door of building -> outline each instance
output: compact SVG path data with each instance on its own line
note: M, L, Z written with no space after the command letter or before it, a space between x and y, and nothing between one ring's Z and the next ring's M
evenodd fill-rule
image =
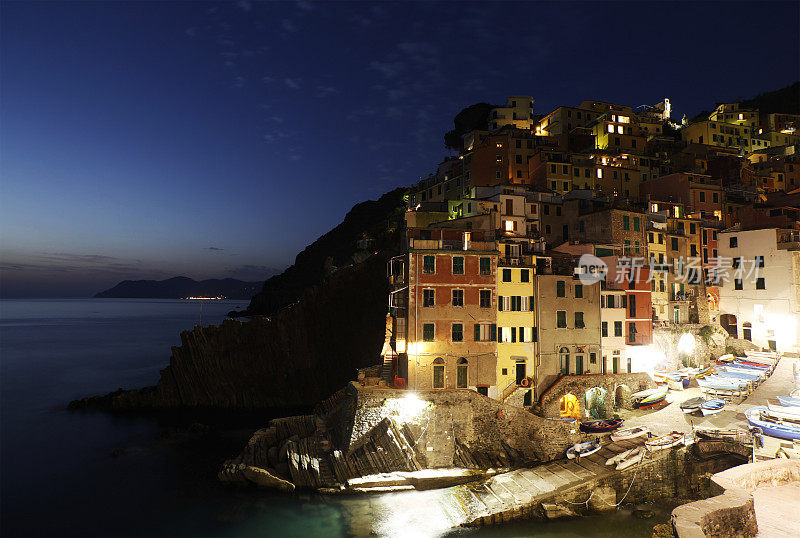
M581 355L576 355L576 374L580 375L584 373L583 362L583 356Z
M774 340L768 340L768 345L770 350L774 352L778 351L777 350L776 341Z
M614 356L612 360L612 371L613 375L618 373L619 362L619 358L618 356Z
M524 362L517 362L515 366L516 370L516 383L519 385L526 376L526 366Z

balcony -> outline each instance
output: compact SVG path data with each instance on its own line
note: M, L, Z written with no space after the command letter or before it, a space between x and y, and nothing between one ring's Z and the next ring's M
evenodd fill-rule
M426 240L411 238L409 240L409 250L442 250L465 251L496 251L496 243L492 241L478 241L448 240L436 239Z
M788 251L800 250L800 231L784 231L782 232L778 232L777 247L780 250L790 250Z

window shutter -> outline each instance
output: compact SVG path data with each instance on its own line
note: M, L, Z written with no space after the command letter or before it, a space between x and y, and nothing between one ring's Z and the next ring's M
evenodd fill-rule
M504 297L502 296L498 296L498 309L499 311L503 311L503 303Z
M534 308L534 296L529 296L529 309L531 312Z
M516 327L511 327L511 342L514 343L516 342Z
M475 342L480 341L480 325L476 323L475 325L474 323L474 340L477 341Z
M498 333L496 324L491 324L490 333L490 337L491 341L493 341L497 340Z
M538 340L538 331L537 327L532 327L531 330L531 341L533 342L537 342Z

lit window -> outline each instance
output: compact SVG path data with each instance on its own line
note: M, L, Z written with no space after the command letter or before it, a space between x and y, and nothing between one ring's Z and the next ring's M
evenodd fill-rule
M623 126L619 125L617 127L617 133L619 134L623 134Z
M514 225L513 221L509 220L506 220L505 223L505 230L508 232L512 232L514 228L513 223Z
M608 131L609 133L613 133L614 131L614 126L610 124L608 126Z
M602 169L599 168L596 170L597 178L601 178L603 177L602 173Z

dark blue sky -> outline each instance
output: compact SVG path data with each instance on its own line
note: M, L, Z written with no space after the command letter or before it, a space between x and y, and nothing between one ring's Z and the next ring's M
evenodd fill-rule
M88 295L125 278L162 278L182 274L196 278L225 277L262 280L265 267L284 268L305 245L338 223L353 204L424 177L446 153L441 140L459 109L478 101L503 103L508 94L533 94L536 114L593 97L638 106L670 97L677 112L693 114L719 100L735 100L785 86L798 79L799 3L439 3L293 3L5 2L0 7L2 56L0 66L0 222L3 295Z

